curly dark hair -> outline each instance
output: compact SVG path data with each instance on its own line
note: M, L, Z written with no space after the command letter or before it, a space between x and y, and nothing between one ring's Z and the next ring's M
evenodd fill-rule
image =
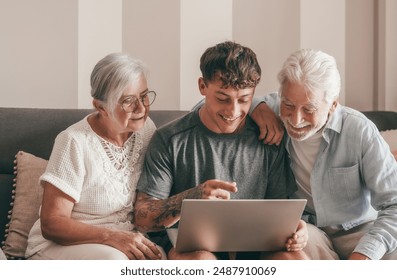
M223 87L232 87L240 89L254 87L259 83L261 76L261 69L257 60L256 55L251 49L234 42L226 41L209 48L202 54L200 61L200 69L205 82L210 82L218 79L223 82Z

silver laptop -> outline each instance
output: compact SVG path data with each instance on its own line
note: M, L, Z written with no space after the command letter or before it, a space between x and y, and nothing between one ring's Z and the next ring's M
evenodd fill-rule
M279 250L285 247L286 240L296 231L297 227L306 203L306 199L290 199L272 200L268 199L252 200L216 200L194 199L185 199L182 204L181 215L178 229L168 229L167 232L171 241L178 252L183 252L199 250L205 250L215 252L271 251Z

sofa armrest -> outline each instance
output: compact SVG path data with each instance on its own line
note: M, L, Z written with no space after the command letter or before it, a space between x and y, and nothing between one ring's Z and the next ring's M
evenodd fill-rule
M7 260L7 259L1 248L0 249L0 260Z

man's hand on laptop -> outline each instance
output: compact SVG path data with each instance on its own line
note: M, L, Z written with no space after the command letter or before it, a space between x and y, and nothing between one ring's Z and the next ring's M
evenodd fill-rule
M287 241L286 246L287 251L298 251L303 249L307 245L308 239L308 234L307 227L306 223L302 220L301 219L298 225L297 230Z
M220 180L208 180L197 186L180 193L174 195L165 199L160 199L142 192L138 191L136 198L134 216L135 226L140 230L145 232L162 230L165 228L169 228L179 221L182 203L183 199L220 199L229 200L231 192L237 192L236 182L228 182Z
M196 187L194 192L190 193L188 198L197 199L223 199L227 200L230 199L230 193L237 192L236 182L228 182L220 180L214 180L208 180L201 184Z

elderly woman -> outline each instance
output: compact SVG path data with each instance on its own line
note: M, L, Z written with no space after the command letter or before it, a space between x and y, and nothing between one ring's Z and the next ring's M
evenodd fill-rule
M149 108L156 96L155 92L148 89L146 77L146 70L142 63L124 54L110 54L98 62L91 75L91 92L95 112L68 128L57 136L46 172L40 177L40 182L44 189L40 218L33 226L29 236L26 257L30 259L161 259L163 255L162 250L135 229L132 219L133 203L135 199L136 185L142 169L143 159L149 141L155 129L155 125L148 116Z

